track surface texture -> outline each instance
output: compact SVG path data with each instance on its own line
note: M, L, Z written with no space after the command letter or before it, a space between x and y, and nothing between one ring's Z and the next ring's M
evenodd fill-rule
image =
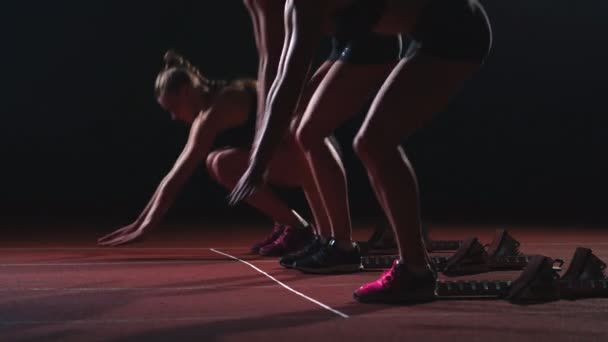
M102 248L95 245L96 237L112 228L103 230L81 227L38 229L41 233L16 233L0 242L0 341L271 341L334 341L340 339L354 341L503 341L608 341L608 299L565 300L537 305L515 305L504 301L454 300L415 305L362 305L352 299L352 291L362 284L377 278L381 272L363 272L349 275L327 276L308 275L282 268L275 259L247 254L247 246L269 232L269 227L256 225L224 226L205 224L194 227L168 226L150 233L146 241L125 247ZM522 243L521 250L526 254L541 254L565 260L564 270L577 246L590 247L601 260L608 261L608 231L602 228L519 226L439 225L428 225L434 239L463 239L476 235L482 243L490 243L496 228L505 228ZM508 271L450 279L477 279L514 280L520 272ZM370 234L370 225L359 225L355 231L355 237L361 239Z

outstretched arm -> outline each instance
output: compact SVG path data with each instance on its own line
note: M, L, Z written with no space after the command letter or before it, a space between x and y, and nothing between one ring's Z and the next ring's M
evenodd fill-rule
M157 226L173 203L179 192L201 162L205 160L210 151L214 139L218 132L233 124L225 120L230 115L225 111L232 111L231 107L237 104L227 99L217 104L206 114L197 118L192 127L187 144L171 170L159 185L154 195L142 213L135 222L99 239L99 244L109 246L115 246L139 240L145 230Z

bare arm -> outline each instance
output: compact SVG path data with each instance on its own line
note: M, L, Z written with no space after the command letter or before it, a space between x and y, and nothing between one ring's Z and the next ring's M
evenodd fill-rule
M234 117L234 113L239 110L238 105L239 100L234 97L243 95L230 92L223 95L213 107L205 114L197 119L193 124L188 141L182 153L172 169L160 184L156 193L149 206L149 209L142 219L141 224L144 229L158 224L173 203L177 195L187 181L191 176L198 165L206 159L212 147L213 142L218 133L223 130L241 122L233 122L236 120L226 120L230 116ZM235 119L240 121L240 118Z
M270 161L274 151L285 135L302 90L307 80L312 61L323 36L322 26L325 9L324 1L298 0L291 0L286 3L285 16L285 25L289 39L286 38L281 63L281 71L273 83L272 90L267 101L267 107L262 127L256 133L251 159L251 163L265 169Z
M258 53L258 70L257 75L258 85L257 89L258 93L258 97L257 112L258 116L256 127L261 127L264 114L266 101L272 84L277 74L282 53L282 48L284 44L285 34L283 15L286 0L243 0L252 20L254 36Z
M225 128L240 124L244 119L246 113L243 101L249 101L249 96L242 92L227 91L206 114L199 116L192 125L188 141L183 151L169 173L162 181L146 207L135 222L99 239L98 244L112 246L133 242L141 238L143 231L158 224L174 201L178 193L200 163L206 159L216 135Z

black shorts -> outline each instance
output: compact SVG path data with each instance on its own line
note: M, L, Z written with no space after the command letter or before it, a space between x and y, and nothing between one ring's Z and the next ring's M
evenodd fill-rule
M452 60L483 62L491 49L492 41L492 33L489 20L482 6L475 0L430 0L420 15L414 28L410 35L417 43L412 45L412 49L418 48L421 52L445 59ZM413 54L413 49L401 55L403 57Z
M333 61L341 61L354 64L383 64L393 62L398 60L401 47L401 40L399 36L393 35L383 35L370 32L348 40L332 37L332 51L326 60Z

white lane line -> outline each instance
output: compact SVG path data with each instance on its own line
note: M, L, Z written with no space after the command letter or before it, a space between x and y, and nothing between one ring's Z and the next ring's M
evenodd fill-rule
M293 289L270 275L254 265L237 257L231 255L214 249L209 249L216 253L227 257L245 264L267 277L280 285L289 291L329 311L344 318L349 318L349 316L340 311L332 308L327 305L320 302Z

